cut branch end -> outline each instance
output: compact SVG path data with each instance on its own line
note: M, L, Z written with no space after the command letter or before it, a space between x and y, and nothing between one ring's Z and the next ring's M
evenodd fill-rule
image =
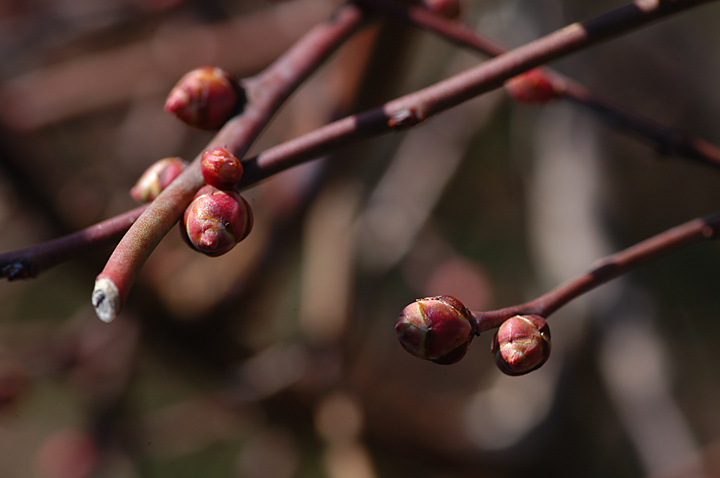
M121 297L118 288L114 282L107 278L101 278L96 280L92 297L92 303L95 309L96 315L104 322L109 323L117 316L121 308Z

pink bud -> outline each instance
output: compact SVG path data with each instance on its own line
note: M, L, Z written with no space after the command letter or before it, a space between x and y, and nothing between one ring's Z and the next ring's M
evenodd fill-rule
M253 214L249 205L238 193L227 191L222 191L210 186L205 186L198 193L193 201L185 211L183 237L189 242L192 247L209 256L219 256L229 251L250 233L253 223Z
M396 322L395 327L397 336L403 348L415 356L441 364L451 364L460 360L465 354L470 343L476 332L476 324L469 310L457 298L450 296L439 296L419 299L405 307Z
M549 357L551 348L550 332L549 327L545 319L537 315L528 315L522 316L518 315L506 320L499 328L493 340L491 351L495 356L496 365L503 373L513 376L522 375L537 369L543 365Z
M188 164L180 158L176 157L171 157L159 160L146 169L130 192L132 198L141 203L149 202L155 199L160 193L164 189L182 172Z
M506 89L512 98L519 102L527 104L536 105L544 104L559 96L561 92L556 86L546 72L540 68L535 68L509 79L505 84Z
M451 20L458 19L461 15L462 9L459 0L422 0L421 4L428 10L439 15Z
M239 159L230 152L225 147L218 147L203 152L201 159L201 169L203 177L206 183L220 189L227 190L231 190L236 188L243 174L243 167Z
M165 104L165 110L174 114L185 123L196 128L211 130L221 127L240 108L241 98L240 88L235 80L229 74L217 67L206 66L191 71L182 77L169 94Z

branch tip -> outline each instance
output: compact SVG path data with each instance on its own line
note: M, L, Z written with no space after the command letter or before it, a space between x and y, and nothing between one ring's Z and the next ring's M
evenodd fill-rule
M118 288L114 282L107 278L101 278L96 280L92 297L92 303L95 309L97 316L104 322L109 323L117 316L121 308L121 298Z

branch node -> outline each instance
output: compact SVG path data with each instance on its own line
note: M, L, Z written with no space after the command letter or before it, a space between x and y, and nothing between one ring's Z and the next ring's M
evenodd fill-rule
M24 261L19 260L13 262L6 265L0 269L0 277L6 277L10 281L19 279L23 279L33 277L29 268Z
M702 236L708 239L714 239L716 235L717 232L715 228L710 225L705 225L707 226L703 227L701 232Z
M426 117L425 113L414 106L409 107L404 107L392 113L388 122L388 127L395 129L405 129L414 126L423 121Z

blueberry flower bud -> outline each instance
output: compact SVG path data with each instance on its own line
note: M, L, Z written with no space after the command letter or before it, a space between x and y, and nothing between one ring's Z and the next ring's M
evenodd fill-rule
M415 356L441 364L451 364L457 362L464 356L471 341L475 334L477 326L469 310L457 298L450 296L439 296L419 299L405 307L396 322L395 327L397 336L403 348Z
M220 68L206 66L191 71L182 77L169 94L165 104L165 110L174 114L185 123L196 128L211 130L221 127L226 121L230 119L239 108L242 100L239 87L234 79Z
M193 248L209 256L219 256L229 251L250 233L253 223L253 214L249 205L238 193L227 191L222 191L210 186L206 186L200 190L191 204L185 211L183 225L183 236Z
M506 320L499 328L494 337L491 350L495 357L496 364L503 373L513 376L522 375L537 369L543 365L549 357L551 348L550 332L549 327L545 319L537 315L528 315L522 316L518 315Z
M180 158L176 157L171 157L159 160L146 169L130 192L132 198L141 203L149 202L155 199L160 193L164 189L183 171L187 163Z
M505 87L512 98L521 103L536 105L544 104L559 96L561 92L554 84L552 80L544 70L540 68L536 68L525 72L506 81Z
M239 159L224 147L217 147L203 152L201 159L201 169L203 177L206 183L219 189L228 190L232 190L238 185L243 173L243 167Z

